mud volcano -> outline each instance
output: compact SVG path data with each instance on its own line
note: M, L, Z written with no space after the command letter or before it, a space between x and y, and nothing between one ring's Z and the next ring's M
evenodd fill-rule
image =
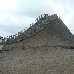
M44 14L44 16L38 16L40 17L36 19L36 23L32 24L30 24L30 27L26 30L19 32L17 33L19 34L9 36L9 38L4 38L1 44L3 45L2 52L1 50L0 57L0 74L74 74L74 37L73 35L67 27L62 21L56 14L51 15L51 16L47 14Z

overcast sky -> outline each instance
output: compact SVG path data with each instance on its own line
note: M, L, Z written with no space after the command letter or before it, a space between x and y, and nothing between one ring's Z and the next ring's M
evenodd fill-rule
M11 35L11 34L15 34L20 31L26 28L26 27L30 27L29 26L32 22L34 23L36 18L42 14L45 14L46 13L50 15L51 14L55 14L55 13L60 17L70 30L74 35L74 18L73 20L74 14L74 0L0 0L0 36L6 36L4 37Z

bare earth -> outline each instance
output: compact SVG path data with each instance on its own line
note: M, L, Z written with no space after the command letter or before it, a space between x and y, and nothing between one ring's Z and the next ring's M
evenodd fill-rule
M10 41L10 43L6 45L5 44L4 50L0 51L0 74L74 74L74 44L73 46L74 42L74 36L72 35L68 29L60 19L58 18L59 19L55 19L49 22L49 24L42 29L36 34L22 41L14 39L14 40ZM14 41L15 40L16 43L13 43ZM67 47L67 45L69 46L71 47ZM70 46L71 44L72 46L72 47ZM18 42L19 41L21 42ZM61 46L58 46L59 45ZM63 46L64 45L66 46Z
M16 51L18 50L14 51L16 50L10 51L4 51L0 52L0 74L74 74L74 49L68 49L57 47L38 47L34 48L36 47L33 48L24 50L20 50Z

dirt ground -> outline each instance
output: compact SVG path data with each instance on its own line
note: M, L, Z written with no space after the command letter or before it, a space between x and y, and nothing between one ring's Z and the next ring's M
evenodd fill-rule
M5 51L0 52L0 74L74 74L74 49L68 49L57 47L35 47L37 48L32 48L23 50L19 50Z

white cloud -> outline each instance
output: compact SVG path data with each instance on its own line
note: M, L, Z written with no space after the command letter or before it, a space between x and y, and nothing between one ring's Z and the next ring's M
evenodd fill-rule
M0 14L2 11L2 13L6 12L4 13L14 10L17 6L17 4L15 0L0 0Z
M73 29L74 25L73 26L74 22L73 20L74 14L74 9L73 11L74 5L74 1L72 0L0 0L0 27L1 25L0 30L1 35L0 33L0 35L5 36L9 35L10 34L14 34L23 29L27 26L28 28L30 23L31 25L31 23L36 21L34 20L40 15L46 13L50 14L54 13L58 14L58 17L59 15L65 24L66 24L73 34L74 34L74 27Z
M67 25L71 32L74 34L74 24L73 26L74 22L73 19L74 15L74 11L72 5L73 7L73 3L74 1L72 0L49 0L49 5L52 9L53 13L57 13L59 15L57 16L61 16L60 17L63 21L65 24L66 25Z
M13 34L14 32L14 34L18 32L19 31L20 31L26 27L29 27L33 20L34 23L35 19L35 18L27 16L23 17L25 16L16 16L9 14L2 14L4 15L0 15L0 17L3 17L1 18L0 18L0 22L1 20L0 25L1 27L0 27L1 33L2 36L7 36L7 34L9 35L12 33ZM2 33L2 31L3 30L4 33ZM6 34L6 31L9 32L7 33ZM2 29L1 31L1 29L2 27ZM3 34L5 33L5 35ZM1 24L2 24L3 25L1 25ZM15 29L14 30L14 28L15 28ZM11 32L11 33L10 34L10 32Z

